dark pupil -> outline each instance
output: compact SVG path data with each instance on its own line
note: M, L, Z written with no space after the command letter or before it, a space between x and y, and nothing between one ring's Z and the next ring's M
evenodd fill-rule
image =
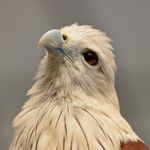
M87 51L89 52L85 52L83 55L85 60L88 64L93 65L93 66L98 64L98 57L96 53L92 51Z

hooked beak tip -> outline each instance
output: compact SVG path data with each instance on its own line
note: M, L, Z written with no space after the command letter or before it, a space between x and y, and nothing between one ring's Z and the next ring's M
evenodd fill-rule
M53 29L55 30L51 30L47 32L40 38L39 43L38 42L39 47L44 48L49 51L53 53L58 56L62 57L66 56L69 60L73 61L72 57L70 56L66 50L62 49L63 41L62 34L61 36L60 30L59 30Z
M62 46L63 43L62 38L60 31L61 30L53 29L55 30L51 30L47 32L40 38L39 43L38 43L40 47L45 47L46 44L46 46L49 45L51 47L57 48L61 46Z

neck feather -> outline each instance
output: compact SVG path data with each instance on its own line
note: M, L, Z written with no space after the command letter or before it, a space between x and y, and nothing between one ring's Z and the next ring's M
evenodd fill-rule
M111 85L109 82L105 82L103 79L101 82L101 87L99 86L96 87L88 85L83 86L84 84L88 84L88 82L84 83L85 82L80 83L80 81L76 79L72 80L71 77L72 76L70 72L66 72L66 70L64 74L62 68L58 65L59 61L49 55L45 55L43 59L40 64L39 70L36 76L36 81L32 88L29 90L28 94L30 97L29 103L26 103L30 105L30 101L32 101L31 105L37 105L41 103L47 99L48 98L53 97L57 97L58 100L63 101L63 100L72 102L73 101L69 98L72 97L69 95L73 95L76 97L81 96L80 99L82 99L86 97L88 99L94 99L98 105L105 104L106 106L109 105L113 106L118 112L119 110L119 105L117 96L113 83ZM89 103L85 101L84 104L87 105L92 106L93 100L92 102L90 101ZM50 62L53 61L53 63Z

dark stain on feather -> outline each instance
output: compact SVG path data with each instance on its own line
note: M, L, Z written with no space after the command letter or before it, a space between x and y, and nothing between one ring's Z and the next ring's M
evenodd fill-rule
M31 132L29 137L28 142L30 142L32 136L35 130L35 128L33 128Z
M30 133L32 129L31 127L28 131L26 138L26 145L25 146L27 150L28 141L29 143L28 138Z
M16 142L14 146L16 147L21 136L25 128L23 128L20 132L17 138Z
M105 148L97 137L96 138L96 139L99 144L103 150L107 150Z
M57 144L56 150L58 150L58 146Z
M105 132L97 120L90 112L82 108L83 112L84 111L92 117L96 122L99 127L102 131L106 138L108 137L113 146L115 147L115 146L112 140L109 135Z
M78 118L76 117L78 116L74 116L76 121L77 121L77 123L79 126L85 138L87 144L88 150L90 150L90 148L88 140L84 130Z
M30 150L32 150L33 144L30 145Z
M35 150L39 149L38 148L38 145L41 134L39 134L39 136L37 140L36 139L36 143Z
M73 148L73 143L75 131L74 131L71 138L70 146L70 150L74 149Z
M63 139L63 150L65 150L65 136Z
M61 110L56 122L55 129L57 126L59 121L63 111Z
M66 116L64 116L64 121L65 133L66 139L67 137L67 127L66 120Z
M37 122L35 128L35 136L38 128L38 127L40 124L42 120L46 113L47 112L43 113L43 114L39 120Z
M106 138L107 138L107 136L103 129L95 117L88 111L84 109L81 109L94 119L97 124L103 133Z
M28 113L37 108L37 106L25 112L20 116L17 118L17 120L21 118L27 114Z

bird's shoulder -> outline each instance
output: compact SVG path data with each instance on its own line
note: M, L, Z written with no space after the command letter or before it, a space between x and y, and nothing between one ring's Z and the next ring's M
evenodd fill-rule
M126 143L122 143L121 146L121 150L149 150L149 149L144 143L139 140L137 141L129 141Z

